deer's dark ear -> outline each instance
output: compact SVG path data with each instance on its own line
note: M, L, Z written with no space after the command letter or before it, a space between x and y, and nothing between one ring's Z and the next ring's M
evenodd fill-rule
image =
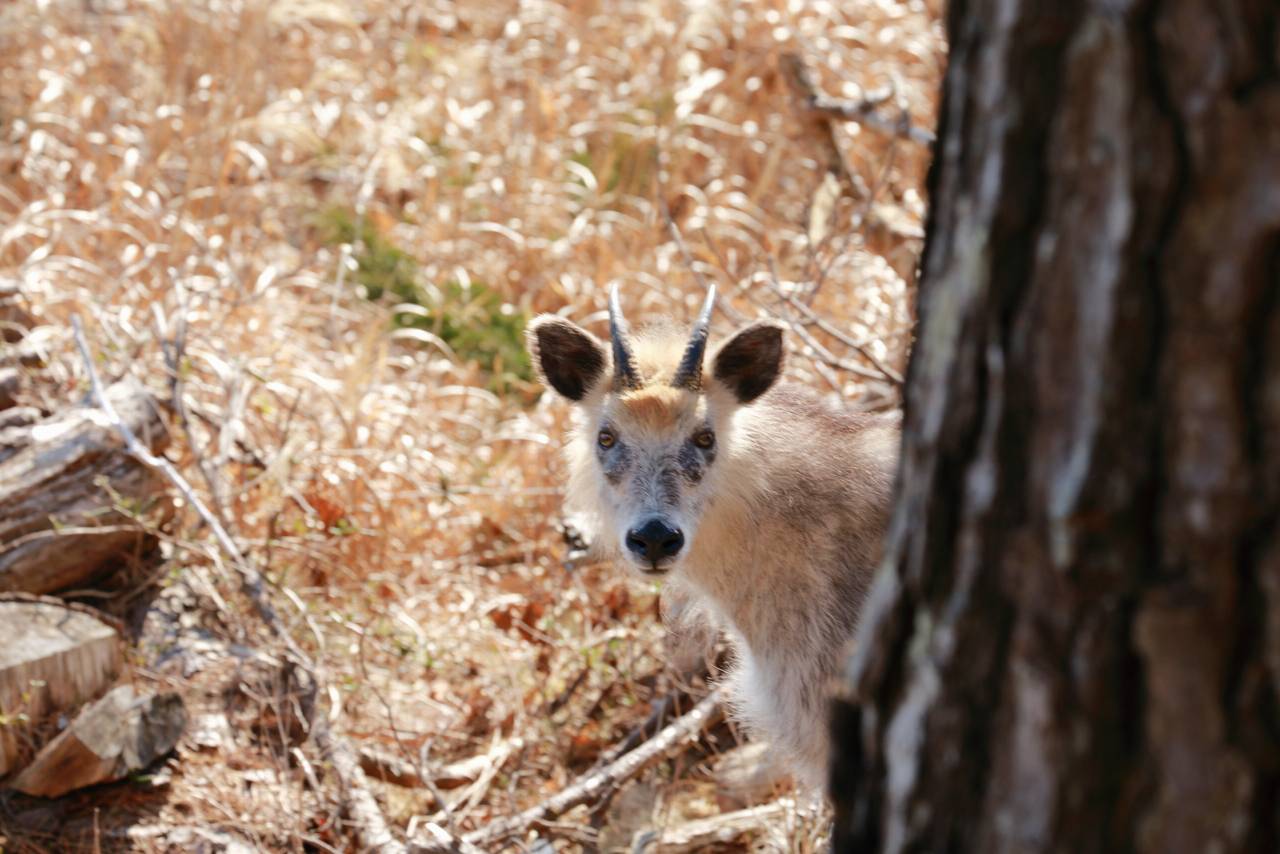
M715 380L728 389L740 403L749 403L765 393L781 375L785 353L783 342L783 325L774 321L760 321L740 330L718 348L712 360L712 374Z
M540 378L551 388L571 401L580 401L604 374L608 363L605 347L597 338L566 319L553 315L541 315L533 320L526 332L527 345Z

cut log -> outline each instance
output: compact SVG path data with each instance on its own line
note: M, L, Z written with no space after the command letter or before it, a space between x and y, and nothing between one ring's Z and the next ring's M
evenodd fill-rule
M120 685L88 707L61 733L41 750L34 760L9 783L11 787L25 794L40 797L57 797L79 788L120 779L129 773L143 769L174 748L184 729L187 717L182 700L176 693L138 695L132 685Z
M11 442L13 430L26 430L27 444L0 462L0 591L53 592L79 586L92 579L109 561L142 549L148 539L131 514L151 507L165 492L156 474L126 453L116 431L106 424L95 407L76 408L28 427L6 429L6 442ZM124 381L107 388L107 397L136 434L156 452L166 444L167 436L159 410L150 394L138 382Z
M120 674L123 664L123 647L118 630L84 608L31 599L0 601L0 776L9 773L29 750L27 743L34 725L54 712L71 708L100 695Z

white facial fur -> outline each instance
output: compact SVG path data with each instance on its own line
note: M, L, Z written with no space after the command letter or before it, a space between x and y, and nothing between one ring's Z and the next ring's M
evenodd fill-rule
M674 570L697 548L697 529L715 494L719 460L726 457L732 404L720 395L698 393L658 386L619 394L608 389L594 400L583 401L572 449L572 469L594 484L594 504L608 548L637 570L652 575ZM644 555L627 546L627 537L654 520L679 533L684 543L674 555Z

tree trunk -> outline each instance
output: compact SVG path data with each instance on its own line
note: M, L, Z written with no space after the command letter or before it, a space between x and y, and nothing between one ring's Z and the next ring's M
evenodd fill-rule
M1280 7L1272 0L1162 0L1146 3L953 0L948 13L951 50L931 185L932 204L919 293L920 331L910 367L900 489L882 573L868 605L849 672L851 700L837 711L836 848L841 851L1270 852L1280 850L1280 258Z

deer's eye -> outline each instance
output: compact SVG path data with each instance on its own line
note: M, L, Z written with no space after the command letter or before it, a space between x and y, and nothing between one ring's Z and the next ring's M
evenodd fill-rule
M715 445L715 436L714 432L708 429L703 429L694 434L692 441L698 447L704 449L709 449Z
M599 431L597 438L598 445L602 448L608 449L614 446L617 440L616 435L611 431L606 429Z

